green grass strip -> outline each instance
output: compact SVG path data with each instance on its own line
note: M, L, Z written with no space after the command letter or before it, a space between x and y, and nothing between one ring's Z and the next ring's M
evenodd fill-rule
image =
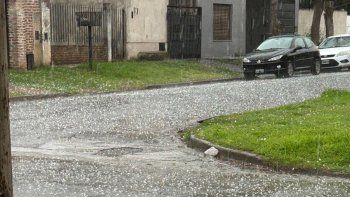
M205 122L197 128L192 130L196 136L222 146L229 148L239 149L256 153L262 156L268 161L292 167L305 168L311 168L340 171L350 173L350 93L345 91L331 90L324 93L320 98L300 103L266 110L256 111L220 117Z
M40 67L32 71L10 70L10 82L11 86L49 91L53 93L70 93L74 94L78 93L95 92L118 91L137 89L152 85L202 81L216 79L228 79L239 75L225 68L211 67L192 61L119 61L121 62L103 63L95 63L92 71L88 70L88 65L84 64L74 67L55 66L51 67ZM27 92L12 92L11 95L25 95Z

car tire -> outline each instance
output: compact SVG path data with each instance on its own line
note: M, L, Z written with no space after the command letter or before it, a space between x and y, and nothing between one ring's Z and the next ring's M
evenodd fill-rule
M251 80L255 79L255 74L251 72L246 72L248 73L244 73L244 78L247 80Z
M293 77L294 75L295 70L294 65L294 63L292 61L288 61L287 64L286 70L285 73L285 77Z
M314 61L314 65L311 69L311 73L314 75L319 75L321 72L321 60L319 59L315 59Z

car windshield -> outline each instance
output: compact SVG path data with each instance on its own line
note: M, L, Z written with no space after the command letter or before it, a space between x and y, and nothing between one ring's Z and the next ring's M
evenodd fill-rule
M350 47L350 36L348 37L339 37L329 38L322 42L319 47L321 49L331 48L342 47Z
M263 42L257 49L257 50L261 50L278 49L287 49L291 47L293 39L293 37L274 37L276 38L271 38Z

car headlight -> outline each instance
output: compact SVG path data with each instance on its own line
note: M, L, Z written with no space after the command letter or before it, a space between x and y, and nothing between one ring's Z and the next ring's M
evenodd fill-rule
M244 58L243 61L245 63L250 63L251 62L248 58Z
M343 51L341 52L340 52L336 55L337 57L342 56L346 56L346 55L350 56L350 51Z
M281 55L274 57L268 60L269 61L275 61L280 60L283 56L284 55Z

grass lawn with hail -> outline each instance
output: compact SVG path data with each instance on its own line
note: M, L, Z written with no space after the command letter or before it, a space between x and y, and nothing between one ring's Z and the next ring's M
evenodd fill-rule
M326 92L319 98L301 103L264 110L242 113L219 117L211 120L206 121L198 127L189 131L197 137L228 148L239 149L256 153L260 155L266 160L275 164L280 164L291 167L310 169L320 169L350 173L350 92L331 90Z
M144 87L157 84L166 84L186 82L192 82L219 79L229 79L240 75L225 68L211 67L192 61L120 61L109 63L94 63L93 71L88 70L88 65L84 64L75 67L59 66L41 67L37 68L32 71L10 70L10 97L21 96L28 96L38 94L43 94L64 93L73 94L97 92L121 91L146 88Z

